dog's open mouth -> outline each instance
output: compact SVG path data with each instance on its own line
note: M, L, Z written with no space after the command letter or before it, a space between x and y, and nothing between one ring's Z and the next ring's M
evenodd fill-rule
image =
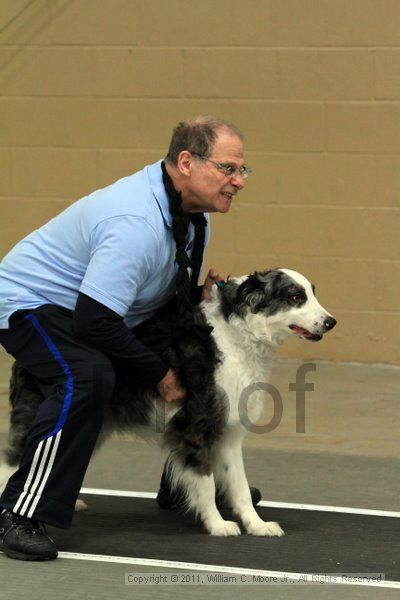
M314 334L306 329L300 326L294 324L290 324L289 327L295 334L300 336L308 340L313 341L317 341L321 340L323 336L320 334Z

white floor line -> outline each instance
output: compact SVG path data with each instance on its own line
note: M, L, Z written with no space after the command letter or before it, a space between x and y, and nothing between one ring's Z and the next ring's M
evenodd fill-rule
M73 553L69 552L59 552L59 558L100 562L105 562L121 564L182 570L197 571L255 576L266 577L276 577L281 580L285 577L298 582L303 585L306 577L308 582L312 582L312 577L318 576L318 574L311 574L271 571L232 567L220 565L214 565L173 561L115 556L88 554ZM384 580L379 582L369 582L341 581L335 585L353 585L373 587L400 589L400 581L388 581Z
M324 505L304 504L262 501L257 505L262 507L279 508L326 512L332 512L387 517L400 518L400 512L396 511L390 511L367 509L351 507L345 507ZM82 488L81 493L86 494L125 497L156 499L157 494L152 492L144 492L117 490L97 488Z

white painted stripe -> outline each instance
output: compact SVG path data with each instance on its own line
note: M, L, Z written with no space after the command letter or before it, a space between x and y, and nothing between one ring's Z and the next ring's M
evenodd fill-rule
M50 449L53 442L53 438L47 438L46 441L44 451L40 461L38 470L30 491L26 496L25 501L21 508L19 512L22 515L26 515L27 509L28 511L28 506L32 499L35 495L36 490L40 482Z
M323 505L289 503L277 502L266 502L262 501L257 505L260 506L275 508L281 508L302 510L326 512L332 512L352 514L358 514L372 516L380 516L385 517L400 518L400 512L396 511L389 511L373 509L369 509L350 507L346 507Z
M13 511L17 513L20 506L24 500L28 491L29 487L33 477L43 444L43 439L38 445L32 463L31 468L24 486L24 488L17 501L13 509Z
M140 492L134 491L118 490L98 488L88 488L84 487L80 489L82 494L101 495L107 496L126 497L144 498L151 499L155 499L158 493L148 492Z
M306 574L308 579L317 574L307 573L297 573L273 571L250 569L225 566L162 560L117 556L85 554L66 552L59 552L59 558L100 562L105 562L130 565L150 566L159 568L188 570L193 571L201 571L231 574L248 575L283 578L284 576L298 581L304 586L303 580ZM365 582L361 583L357 582L342 581L336 585L352 585L400 589L400 581L389 581L385 580L380 582Z
M324 505L304 504L277 502L261 501L258 506L270 508L279 508L303 510L327 512L332 512L376 516L400 518L400 512L396 511L389 511L349 507L345 507ZM157 494L153 492L142 492L96 488L85 488L81 488L81 493L86 494L122 497L127 497L155 499Z
M45 485L51 472L57 451L59 444L62 430L61 428L56 435L48 464L45 472L43 476L35 497L30 509L27 515L28 518L32 518L37 505L40 499Z

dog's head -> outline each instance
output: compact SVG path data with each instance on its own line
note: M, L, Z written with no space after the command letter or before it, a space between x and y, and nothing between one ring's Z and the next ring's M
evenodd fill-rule
M220 306L225 318L228 319L233 315L240 317L246 322L253 335L261 338L266 337L272 342L278 344L292 334L311 341L318 341L322 339L323 335L335 326L336 321L318 302L315 296L315 287L300 273L287 269L275 269L270 271L255 272L248 276L229 279L227 283L220 288Z

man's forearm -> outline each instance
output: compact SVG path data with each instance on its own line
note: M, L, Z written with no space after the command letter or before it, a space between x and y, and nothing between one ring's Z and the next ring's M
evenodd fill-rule
M168 367L160 357L140 342L124 323L122 317L102 304L84 294L80 293L76 305L73 322L74 333L79 339L103 352L115 362L130 371L136 377L138 382L147 383L158 383L168 373Z

